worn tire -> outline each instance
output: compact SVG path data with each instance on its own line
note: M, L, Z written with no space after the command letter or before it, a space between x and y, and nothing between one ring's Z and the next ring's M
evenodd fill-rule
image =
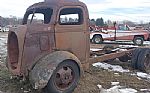
M92 40L94 42L92 43L99 44L103 42L103 40L102 36L98 35L95 35Z
M143 49L142 49L139 55L137 63L137 68L142 71L150 73L150 49L146 48L145 48Z
M143 37L135 37L133 41L134 44L140 46L142 46L144 41Z
M76 65L78 64L72 61L68 60L67 61L61 62L57 67L50 79L46 87L47 92L45 93L72 93L76 87L79 81L80 77L80 70L78 65ZM59 80L61 75L58 73L60 73L59 71L63 69L65 72L64 67L68 67L67 70L68 68L72 70L71 74L72 74L74 75L73 80L71 83L68 83L69 85L63 89L64 88L59 88L64 86L63 85L63 84L61 80L61 82L62 84L58 84L57 85L58 81ZM66 76L65 78L67 78ZM57 79L57 83L56 82ZM60 83L60 81L59 82Z
M123 55L125 56L122 56L118 58L120 60L118 61L124 62L128 62L129 58L130 59L128 55Z
M103 47L103 51L104 50L106 54L112 53L112 51L114 48L115 47L111 45L107 45Z
M131 67L135 69L137 69L137 64L139 53L141 52L141 48L135 48L137 49L133 50L132 54L131 63Z
M112 51L114 48L115 47L111 45L107 45L103 47L103 51L105 51L105 54L109 54L113 52ZM103 62L111 62L115 60L116 58L112 59L106 60Z

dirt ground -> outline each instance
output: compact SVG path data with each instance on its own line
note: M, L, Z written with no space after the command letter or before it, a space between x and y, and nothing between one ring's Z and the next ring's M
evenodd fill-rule
M132 75L129 73L123 73L111 71L105 70L104 69L92 66L91 65L89 71L86 71L80 81L78 86L77 87L74 91L73 93L100 93L100 89L96 86L99 84L103 86L102 87L107 89L112 87L111 82L120 82L120 85L128 88L132 88L137 90L140 91L140 89L150 89L150 81L149 81L145 79L138 79L137 76ZM0 53L0 89L0 93L1 93L2 90L4 93L41 93L41 91L39 90L35 90L31 88L31 86L27 81L21 80L18 78L11 75L7 69L5 65L6 58L5 54ZM116 60L112 63L109 64L121 65L124 68L130 69L132 72L136 72L137 71L129 67L130 63L126 63L120 62L117 60ZM150 92L138 92L141 93L150 93ZM0 35L5 35L8 33L2 34L0 32ZM117 73L119 74L114 74ZM6 48L6 45L5 46Z
M99 84L103 86L103 88L108 88L112 87L111 84L111 82L115 81L120 82L120 85L123 86L135 89L139 91L141 90L139 89L149 89L150 87L150 82L147 81L143 79L144 80L139 80L136 76L132 76L126 73L120 73L117 75L113 74L117 72L115 72L109 71L95 67L91 66L89 71L87 71L84 73L84 77L82 77L79 83L79 84L73 93L100 93L100 89L96 86ZM12 78L11 74L10 74L4 64L1 64L0 67L0 90L6 93L40 93L40 91L35 90L31 88L31 86L28 82L21 80L18 78L16 77L15 79L14 77ZM141 93L140 91L139 93Z

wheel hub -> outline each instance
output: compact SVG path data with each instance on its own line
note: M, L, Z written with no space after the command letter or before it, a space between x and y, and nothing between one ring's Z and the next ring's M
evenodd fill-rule
M137 45L138 44L141 44L143 42L140 40L136 40Z
M96 38L95 41L97 43L99 43L101 41L100 38Z
M62 90L67 88L73 83L74 79L74 74L71 68L66 66L67 67L62 67L61 70L60 68L56 74L55 81L55 85L56 83L57 88L62 89Z

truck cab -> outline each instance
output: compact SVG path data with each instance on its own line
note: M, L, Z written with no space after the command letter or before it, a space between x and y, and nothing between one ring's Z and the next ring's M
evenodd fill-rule
M10 72L14 75L28 77L35 89L43 88L48 86L48 92L57 93L63 92L68 93L74 89L80 76L82 72L82 68L85 69L88 67L88 62L90 50L90 44L89 31L88 33L89 27L89 17L87 8L85 4L77 0L46 0L46 1L34 4L27 9L24 16L22 24L16 28L11 28L8 35L8 59L7 66Z

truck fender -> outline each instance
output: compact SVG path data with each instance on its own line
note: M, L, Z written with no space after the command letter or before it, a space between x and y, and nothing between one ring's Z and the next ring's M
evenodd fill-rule
M50 78L58 65L60 63L66 60L71 60L77 63L79 67L80 73L81 76L83 72L82 72L83 70L82 69L80 60L73 54L69 52L65 51L57 51L52 53L51 53L45 56L38 60L34 66L29 73L29 79L31 84L33 85L34 89L41 89L45 87L50 79Z

